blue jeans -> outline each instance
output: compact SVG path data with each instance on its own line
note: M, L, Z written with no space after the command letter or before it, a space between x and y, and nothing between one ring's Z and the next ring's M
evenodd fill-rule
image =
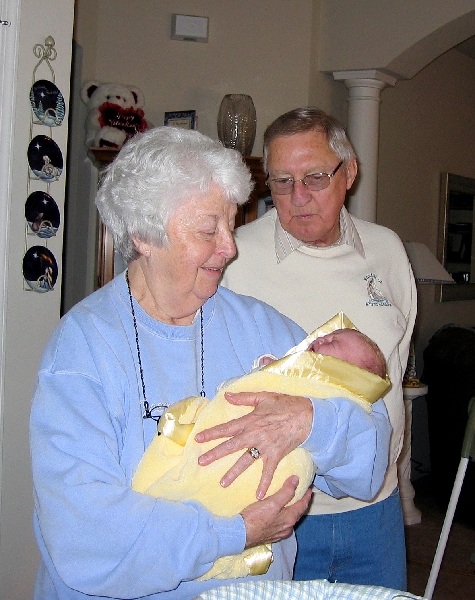
M321 515L310 515L302 519L296 529L297 545L298 549L294 573L294 580L326 579L332 582L380 586L405 591L407 586L404 522L398 488L385 500L366 507L344 513Z

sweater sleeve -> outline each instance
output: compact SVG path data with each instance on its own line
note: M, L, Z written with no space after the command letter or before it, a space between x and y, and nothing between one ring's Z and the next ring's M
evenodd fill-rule
M372 413L368 414L356 404L345 398L331 398L326 400L312 399L314 413L312 431L302 446L310 452L316 466L316 476L313 484L320 490L337 498L349 496L362 500L370 500L375 497L383 482L388 463L391 428L384 403L381 399L374 403Z
M210 569L217 557L241 552L245 545L245 527L242 517L222 518L213 515L196 502L177 503L153 498L131 490L123 463L123 439L135 432L119 421L118 415L111 415L104 402L104 392L99 381L82 373L42 370L39 374L32 410L30 434L35 495L35 507L38 525L40 549L47 564L52 562L61 580L69 587L87 594L117 598L140 597L162 591L175 589L182 581L195 579Z

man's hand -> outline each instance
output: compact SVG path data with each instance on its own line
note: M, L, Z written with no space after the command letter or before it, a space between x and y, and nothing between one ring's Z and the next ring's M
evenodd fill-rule
M230 470L224 475L220 483L224 487L228 486L256 460L246 451L250 448L257 448L263 463L263 471L255 497L262 499L270 486L274 472L281 459L301 444L308 436L311 430L313 417L313 409L310 400L305 397L266 392L250 393L243 392L234 394L226 393L225 397L231 404L253 406L255 410L244 416L198 433L195 438L198 443L224 438L229 438L199 457L199 464L205 466L222 457L240 450L245 451Z
M290 476L279 491L265 499L252 504L247 507L241 512L246 528L246 549L265 543L277 542L290 536L296 523L307 509L312 493L310 488L300 500L289 506L285 506L294 496L298 481L298 477Z

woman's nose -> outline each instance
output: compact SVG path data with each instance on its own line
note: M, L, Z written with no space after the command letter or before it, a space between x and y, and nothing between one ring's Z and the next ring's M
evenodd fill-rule
M218 253L222 254L228 259L233 258L236 253L236 248L232 231L231 230L223 231L219 239L218 247L217 249Z

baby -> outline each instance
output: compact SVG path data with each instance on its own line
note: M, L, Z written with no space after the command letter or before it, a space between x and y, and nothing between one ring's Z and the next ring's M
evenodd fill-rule
M369 413L373 402L380 398L389 387L384 357L377 346L366 336L356 330L350 321L341 313L292 348L281 360L267 354L256 360L255 367L249 374L224 382L212 401L199 397L188 398L169 407L161 418L159 429L163 435L155 437L145 452L131 483L134 490L154 496L178 501L197 500L215 514L221 516L232 516L238 514L247 506L256 500L255 494L262 472L262 461L257 460L228 487L224 489L219 483L222 477L236 461L242 451L229 455L204 467L198 466L198 457L220 442L216 440L199 445L194 438L198 432L239 417L251 411L253 407L232 405L225 399L224 392L267 391L318 398L343 396L359 404ZM270 544L246 550L239 555L222 557L216 561L211 570L200 578L232 578L266 573L273 558ZM267 495L275 493L290 475L298 475L299 483L294 500L300 499L313 481L315 469L310 453L298 447L282 459L277 468Z
M347 328L342 328L321 336L312 341L306 350L320 354L333 357L347 362L353 365L377 375L382 378L386 378L386 361L379 347L369 337L355 329ZM268 365L278 359L274 355L266 354L258 358L254 364L254 369Z

